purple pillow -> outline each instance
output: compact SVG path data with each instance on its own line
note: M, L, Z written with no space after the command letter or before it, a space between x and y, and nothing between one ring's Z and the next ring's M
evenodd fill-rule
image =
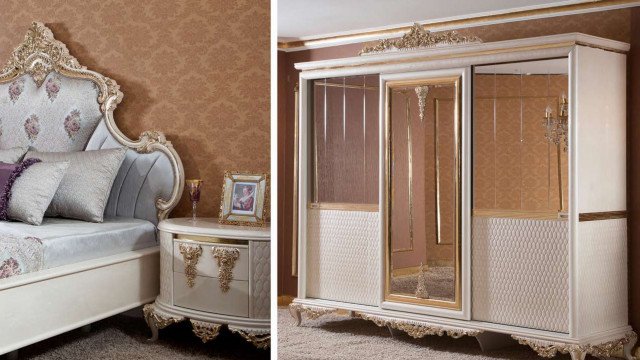
M8 220L8 206L11 195L11 190L15 181L27 168L36 163L40 162L40 159L31 158L19 163L11 164L0 162L0 220L4 221Z

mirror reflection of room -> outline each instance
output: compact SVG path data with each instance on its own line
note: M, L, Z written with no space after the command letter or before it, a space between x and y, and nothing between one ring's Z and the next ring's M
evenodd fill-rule
M459 77L448 79L429 79L419 82L392 84L389 91L390 169L389 248L390 264L388 300L415 302L437 306L439 302L455 303L456 299L456 262L458 225L457 206L459 186L456 169L459 142L457 138L459 133L456 128L458 120L457 106Z
M311 160L315 162L314 173L312 206L330 206L352 204L352 210L369 207L377 209L378 205L379 133L378 127L379 102L378 85L379 75L340 77L314 80L312 93L314 108L312 121L313 143L314 149L310 152L315 157Z
M536 218L565 218L568 210L568 104L567 97L568 91L567 58L480 66L474 67L473 100L473 209L475 216Z

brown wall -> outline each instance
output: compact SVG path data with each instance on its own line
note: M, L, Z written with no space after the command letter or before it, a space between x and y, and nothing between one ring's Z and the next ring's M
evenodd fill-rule
M39 21L51 28L56 38L66 44L70 52L80 63L113 79L119 84L125 97L115 113L116 122L127 136L135 138L144 130L159 130L164 132L182 158L187 178L201 178L205 180L199 214L217 217L224 169L269 172L270 40L269 1L213 1L205 0L175 1L153 0L144 1L80 0L27 2L20 0L0 1L0 13L5 17L0 23L0 62L4 63L12 51L22 40L31 21ZM189 212L188 196L184 196L172 216L183 216Z
M472 33L479 36L486 42L572 32L579 32L611 39L633 43L630 55L630 70L633 81L630 85L629 108L630 112L629 123L629 181L630 237L631 309L640 309L640 286L636 285L640 277L640 263L632 260L640 257L640 246L636 238L640 237L640 215L636 215L640 208L640 187L634 189L634 184L640 181L640 167L633 164L640 163L640 141L632 140L640 138L640 102L632 100L640 98L640 55L634 55L640 52L640 8L610 11L476 27L459 31L463 33ZM279 167L279 210L280 231L278 235L278 294L295 296L297 292L297 278L291 275L292 174L293 158L293 120L294 116L293 97L293 88L298 80L298 72L293 68L293 64L298 62L356 56L364 44L351 44L326 48L286 53L279 52L278 90L287 98L279 106L279 134L283 133L284 143L279 144L279 163L285 165ZM640 311L631 310L630 315L633 327L640 328Z

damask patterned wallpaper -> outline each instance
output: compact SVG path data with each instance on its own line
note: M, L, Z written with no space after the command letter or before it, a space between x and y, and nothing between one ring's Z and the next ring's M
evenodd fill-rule
M46 1L2 0L0 4L0 62L4 63L12 51L22 40L32 21L40 21L52 29L55 37L66 44L71 54L84 65L116 80L125 96L115 113L116 122L127 136L136 139L143 130L163 130L181 156L187 178L203 178L204 183L200 214L207 216L218 215L224 170L269 171L270 113L270 6L268 1L239 0L235 1L211 0L170 1L162 0L133 1L121 0L60 0ZM190 210L187 194L171 216L185 216Z

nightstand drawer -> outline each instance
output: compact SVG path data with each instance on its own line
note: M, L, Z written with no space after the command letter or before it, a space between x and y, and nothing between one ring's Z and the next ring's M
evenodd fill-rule
M210 277L196 276L193 288L188 286L185 274L174 272L173 290L174 296L174 305L200 311L236 316L248 317L249 299L249 290L248 281L232 280L229 283L229 290L223 293L221 289L219 279Z
M219 277L219 271L218 262L214 256L213 250L218 248L227 252L227 254L233 254L236 250L239 255L235 260L232 271L232 280L248 280L249 266L249 253L247 245L231 244L206 244L175 240L173 252L173 271L185 274L185 268L184 257L180 251L180 245L183 244L187 247L194 249L199 246L202 250L201 254L198 258L196 268L198 276Z

